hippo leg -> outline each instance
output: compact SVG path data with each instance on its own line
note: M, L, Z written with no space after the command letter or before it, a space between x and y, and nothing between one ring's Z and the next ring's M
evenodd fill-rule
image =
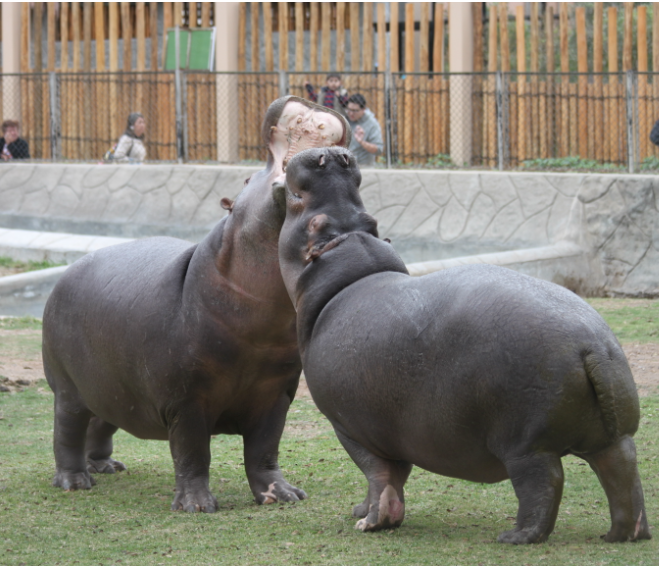
M257 503L262 504L270 504L278 501L283 502L293 502L302 500L307 498L306 493L301 489L294 487L284 479L278 464L278 451L280 439L284 428L286 415L290 404L290 399L287 393L283 393L279 398L271 410L262 417L243 434L245 468L250 487Z
M607 542L621 542L651 539L644 503L644 497L637 466L635 444L632 438L628 436L623 436L613 445L598 453L589 455L581 455L590 465L597 475L608 499L612 524L608 533L602 537Z
M96 483L87 470L85 459L85 447L86 433L91 413L79 397L77 390L72 385L63 392L56 391L54 426L54 451L56 463L56 473L53 479L52 485L66 490L89 489Z
M412 469L412 464L404 461L384 459L374 454L335 428L336 434L344 448L366 477L369 483L368 493L364 502L354 507L353 516L360 517L354 528L364 531L373 531L401 526L405 515L404 493L403 487Z
M120 471L126 470L126 466L121 462L115 460L110 457L113 450L113 443L112 436L119 428L95 416L90 419L87 431L85 450L86 454L87 468L90 473L106 473L111 474Z
M175 496L171 506L172 511L181 510L189 512L199 512L214 513L218 507L217 501L210 491L209 486L209 468L211 459L210 446L210 435L207 424L203 418L201 409L193 409L184 414L180 414L175 417L169 431L170 450L173 458L176 477L176 485Z
M507 470L519 502L516 525L515 529L501 533L498 538L498 542L516 544L540 543L546 541L554 527L562 495L564 479L562 463L559 455L546 453L536 453L510 459L505 462Z

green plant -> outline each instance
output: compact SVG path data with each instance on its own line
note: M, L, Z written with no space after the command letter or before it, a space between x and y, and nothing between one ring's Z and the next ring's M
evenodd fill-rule
M659 170L659 157L653 156L647 156L642 162L640 166L640 171L655 171Z
M22 330L26 329L41 330L42 326L42 320L31 316L26 316L24 317L4 317L0 318L0 329L11 330Z
M595 160L582 158L577 156L564 157L542 158L522 161L521 167L525 169L550 170L554 169L563 170L585 170L610 171L614 172L624 170L624 167L609 163L602 163Z
M456 167L451 158L450 155L440 153L435 156L428 159L427 165L434 168L454 168Z

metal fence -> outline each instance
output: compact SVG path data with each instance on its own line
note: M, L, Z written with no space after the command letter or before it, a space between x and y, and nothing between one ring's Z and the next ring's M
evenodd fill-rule
M342 85L349 94L362 93L381 126L386 147L377 162L382 166L511 168L606 167L634 171L649 163L659 166L659 149L649 141L649 133L659 114L659 74L631 72L623 73L589 74L485 73L342 73ZM240 73L177 72L64 73L0 74L1 119L20 119L22 137L28 141L33 159L83 161L99 160L123 132L129 112L142 111L147 123L146 147L148 161L213 162L263 161L267 155L259 129L268 104L284 93L307 97L305 83L310 82L319 93L327 73L248 72Z

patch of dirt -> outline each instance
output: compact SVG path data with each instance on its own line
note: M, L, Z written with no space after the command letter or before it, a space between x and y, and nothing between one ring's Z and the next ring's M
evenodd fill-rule
M0 277L22 273L26 271L26 268L12 267L8 267L0 266Z
M638 343L623 344L623 349L629 362L637 387L640 396L646 396L659 393L659 344L653 343L642 344ZM42 361L10 358L0 356L0 391L3 386L11 391L45 378ZM295 398L312 398L303 374ZM28 330L24 331L10 331L15 334L22 332L29 333L34 331ZM3 383L2 378L6 378Z
M640 396L646 396L659 393L659 344L653 343L641 344L631 343L622 345L630 365L637 387Z

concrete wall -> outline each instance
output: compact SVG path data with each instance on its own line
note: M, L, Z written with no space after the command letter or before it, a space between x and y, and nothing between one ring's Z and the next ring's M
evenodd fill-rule
M459 263L482 261L504 265L563 284L581 293L659 296L659 178L648 175L604 175L438 171L391 171L363 170L362 195L367 209L378 219L381 235L388 237L417 275ZM2 227L127 237L166 234L198 241L226 213L220 206L221 197L234 198L257 167L172 165L11 164L0 165L0 223Z

